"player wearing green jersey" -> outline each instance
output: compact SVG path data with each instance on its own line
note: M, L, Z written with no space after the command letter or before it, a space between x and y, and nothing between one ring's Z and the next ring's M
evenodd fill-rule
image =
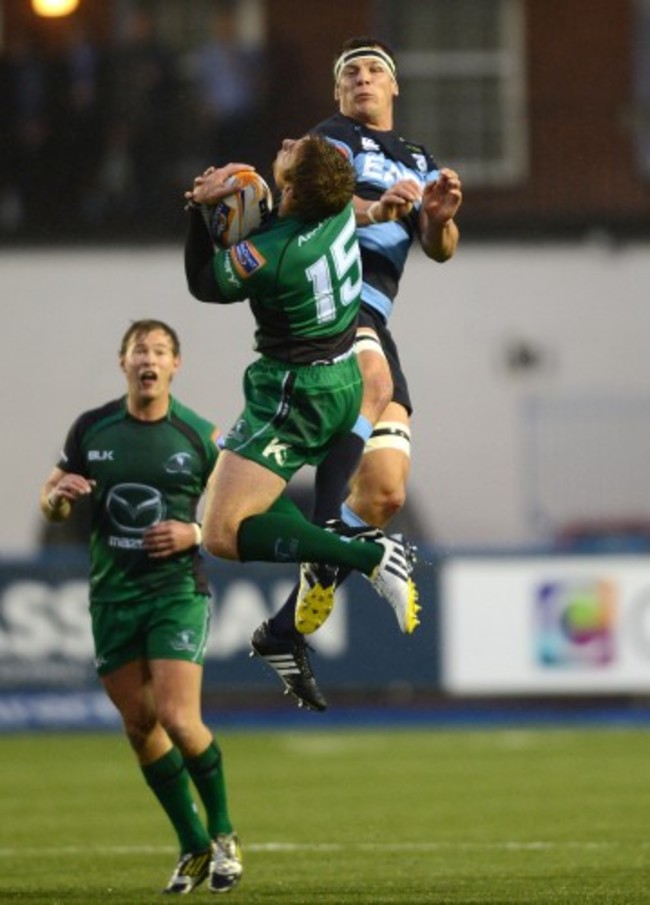
M418 609L409 545L380 533L365 541L347 539L309 522L283 493L288 481L304 464L319 465L334 444L356 428L363 384L353 348L362 279L352 199L355 177L347 158L332 144L314 135L283 142L274 164L274 178L281 196L277 208L263 229L226 251L213 248L200 212L191 205L215 201L233 191L224 181L242 167L234 163L198 178L186 196L190 204L190 223L186 247L186 273L191 294L203 301L225 303L249 300L257 323L256 347L261 356L247 368L244 383L245 409L224 441L224 448L208 486L203 539L208 551L226 559L330 563L360 570L392 606L404 631L408 631ZM274 653L260 646L256 652L270 660Z
M410 467L412 406L408 384L389 324L410 247L417 241L427 258L442 264L454 256L460 238L455 219L462 201L461 179L453 169L439 168L424 146L404 139L394 128L394 104L399 93L396 60L390 46L371 37L361 36L346 40L334 59L333 73L338 112L312 129L349 154L356 174L354 205L363 265L363 282L356 348L365 388L361 411L372 427L361 457L354 449L359 464L350 481L330 482L324 494L317 480L313 520L325 523L335 518L339 530L355 534L372 532L372 527L384 529L404 504ZM318 630L333 609L335 588L346 578L346 571L327 565L302 563L300 580L278 612L256 629L251 642L261 633L272 640L278 656L300 651L299 669L279 676L304 705L322 710L323 697L317 686L301 634ZM354 461L350 448L337 446L333 448L318 470L348 478Z
M210 617L208 588L199 557L200 527L195 521L197 505L217 458L216 426L170 396L170 385L181 363L178 334L161 320L134 321L123 337L119 357L127 385L126 395L79 416L69 431L61 458L41 489L40 507L48 521L65 521L78 498L91 497L90 608L98 674L107 693L118 710L145 779L168 816L178 836L181 856L164 892L185 894L209 876L211 890L226 891L239 881L242 871L239 843L229 817L221 751L201 716L200 699L203 661ZM206 809L205 827L192 798L191 781Z

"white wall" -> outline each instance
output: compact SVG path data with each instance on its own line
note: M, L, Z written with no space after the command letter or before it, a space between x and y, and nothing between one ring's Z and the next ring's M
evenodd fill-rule
M639 245L616 248L596 242L582 245L516 246L462 245L455 259L440 267L415 252L408 266L392 326L400 346L416 407L411 494L433 538L444 544L501 545L535 540L529 517L527 476L522 433L522 406L529 397L588 395L650 396L650 304L650 247ZM252 320L247 306L205 306L191 299L185 287L181 248L107 251L25 251L0 253L3 314L1 475L0 554L30 553L38 533L38 489L55 461L67 430L76 414L122 393L123 381L117 365L117 348L122 334L132 319L153 316L168 320L180 333L185 359L175 391L179 398L227 428L241 409L241 375L252 354ZM542 351L541 367L525 373L511 372L503 363L507 344L520 338L536 344Z
M650 357L647 350L650 321L650 246L615 248L597 242L579 246L463 247L452 261L434 270L420 259L406 275L393 329L401 337L418 406L413 483L427 500L432 529L440 542L453 544L506 544L536 541L528 522L529 470L522 432L522 411L529 398L620 398L650 395ZM513 339L523 338L539 347L544 355L540 369L515 374L504 365L504 350ZM616 465L617 447L601 470L605 482ZM578 466L563 489L570 494L572 482L586 481ZM597 473L594 491L601 490Z

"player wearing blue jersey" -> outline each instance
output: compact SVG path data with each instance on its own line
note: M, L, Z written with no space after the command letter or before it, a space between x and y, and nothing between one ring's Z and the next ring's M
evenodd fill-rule
M335 96L340 111L313 129L343 149L352 161L356 177L354 204L363 268L363 282L356 343L356 350L364 382L361 415L373 428L350 486L350 493L341 509L346 477L354 469L354 456L361 456L361 447L337 446L319 468L314 518L318 522L341 518L336 529L366 534L371 526L383 528L404 504L410 464L410 420L412 405L396 344L387 325L410 248L416 239L429 259L442 263L454 256L460 235L454 219L462 200L460 180L456 171L438 166L423 146L403 139L394 127L394 101L399 92L395 60L391 48L374 38L364 37L349 39L334 59ZM300 583L281 610L252 636L254 650L268 649L276 657L283 653L283 672L279 674L288 690L307 706L324 710L324 701L311 672L301 633L313 632L324 622L332 607L336 582L343 580L344 571L303 564ZM286 670L287 658L294 658L296 669Z
M346 43L334 65L335 93L341 110L313 130L326 136L349 154L355 170L355 207L364 278L356 348L364 378L364 397L362 411L375 426L347 500L348 520L383 527L400 510L404 502L410 450L409 417L413 408L395 344L387 327L410 247L416 238L429 258L443 263L456 252L459 235L454 218L461 201L460 179L453 170L440 169L423 146L403 139L393 127L393 104L398 88L394 57L388 46L372 39L356 38Z

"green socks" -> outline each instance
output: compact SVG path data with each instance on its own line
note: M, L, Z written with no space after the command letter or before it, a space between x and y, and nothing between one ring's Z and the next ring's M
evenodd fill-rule
M369 575L382 559L384 549L376 544L358 541L350 541L313 524L306 519L297 507L291 506L296 511L291 513L285 499L281 512L275 506L265 513L249 517L242 522L238 535L238 553L241 561L293 562L307 562L326 563L355 569Z
M214 740L203 753L197 757L186 759L185 764L205 808L208 834L213 838L220 833L231 833L233 829L228 813L225 779L222 762L222 754L217 744Z
M233 829L228 813L226 791L221 752L214 740L200 756L185 760L178 749L173 748L165 755L154 762L141 768L146 781L156 796L169 818L177 834L182 854L199 852L210 847L211 839L220 833L231 833ZM194 784L206 811L207 830L203 825L191 793L190 777Z
M191 794L189 774L182 756L179 750L173 747L167 754L152 763L141 768L145 779L170 819L178 837L181 853L195 853L210 848L211 838L202 823Z

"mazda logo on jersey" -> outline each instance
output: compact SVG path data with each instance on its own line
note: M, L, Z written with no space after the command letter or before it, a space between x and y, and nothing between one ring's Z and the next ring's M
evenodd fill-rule
M109 492L106 503L106 508L110 519L114 527L123 533L135 535L141 535L150 527L164 519L166 511L165 501L160 491L147 485L132 483L125 483L114 486Z

